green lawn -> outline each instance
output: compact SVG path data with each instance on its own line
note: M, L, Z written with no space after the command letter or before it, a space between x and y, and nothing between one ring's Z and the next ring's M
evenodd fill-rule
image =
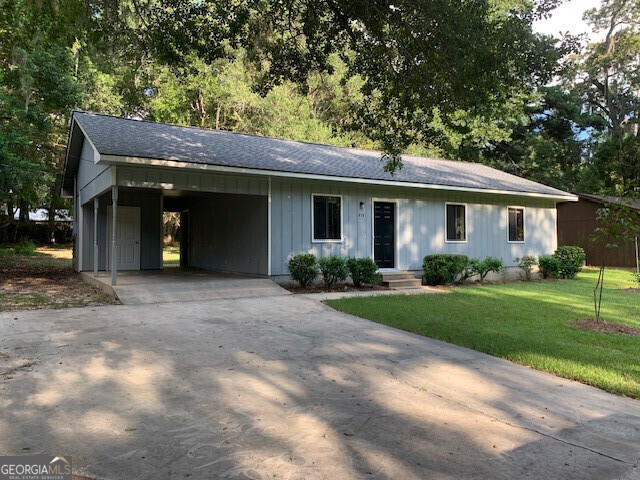
M619 394L640 399L640 336L634 337L620 334L585 332L568 325L574 319L593 318L592 291L598 271L586 270L575 280L567 280L465 287L455 288L448 294L404 295L352 298L325 302L333 308L394 327L470 348L564 377L574 379ZM602 315L606 320L640 327L640 293L629 293L622 290L638 286L630 271L607 270Z
M178 243L170 245L165 245L163 249L163 265L179 265L180 261L180 248Z

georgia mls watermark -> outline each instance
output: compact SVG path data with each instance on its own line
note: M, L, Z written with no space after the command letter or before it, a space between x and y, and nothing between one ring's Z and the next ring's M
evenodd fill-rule
M0 480L72 480L72 460L70 456L32 455L28 456L0 456Z

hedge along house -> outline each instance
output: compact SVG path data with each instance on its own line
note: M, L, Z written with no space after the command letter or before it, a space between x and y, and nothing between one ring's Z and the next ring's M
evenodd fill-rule
M420 271L424 255L436 253L458 253L476 257L497 256L513 267L517 256L551 254L556 248L556 203L577 200L576 196L478 164L403 155L404 167L394 175L384 172L380 152L290 141L228 132L184 127L74 111L71 124L63 182L63 195L74 198L74 268L79 271L111 270L112 284L116 283L118 270L162 269L162 211L181 212L181 266L286 279L288 258L303 251L321 255L373 257L381 269Z

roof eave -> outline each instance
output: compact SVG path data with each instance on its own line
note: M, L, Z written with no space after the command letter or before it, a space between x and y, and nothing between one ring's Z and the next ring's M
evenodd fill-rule
M224 166L172 160L105 154L100 154L101 160L109 163L139 165L153 166L201 171L211 171L225 173L278 177L307 179L390 186L409 188L415 188L476 193L483 193L524 197L542 198L559 202L578 202L578 196L570 194L561 195L532 192L523 192L517 191L443 185L363 178L312 174L248 168Z

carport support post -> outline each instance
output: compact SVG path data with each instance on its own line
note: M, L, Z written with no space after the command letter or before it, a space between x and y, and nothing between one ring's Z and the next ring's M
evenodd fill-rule
M99 252L98 239L98 215L99 201L98 197L94 197L94 217L93 232L94 244L93 261L94 277L98 277L98 256Z
M118 194L118 187L113 185L112 190L112 227L111 231L112 235L111 267L111 285L114 286L117 284L117 262L116 229L117 208Z

